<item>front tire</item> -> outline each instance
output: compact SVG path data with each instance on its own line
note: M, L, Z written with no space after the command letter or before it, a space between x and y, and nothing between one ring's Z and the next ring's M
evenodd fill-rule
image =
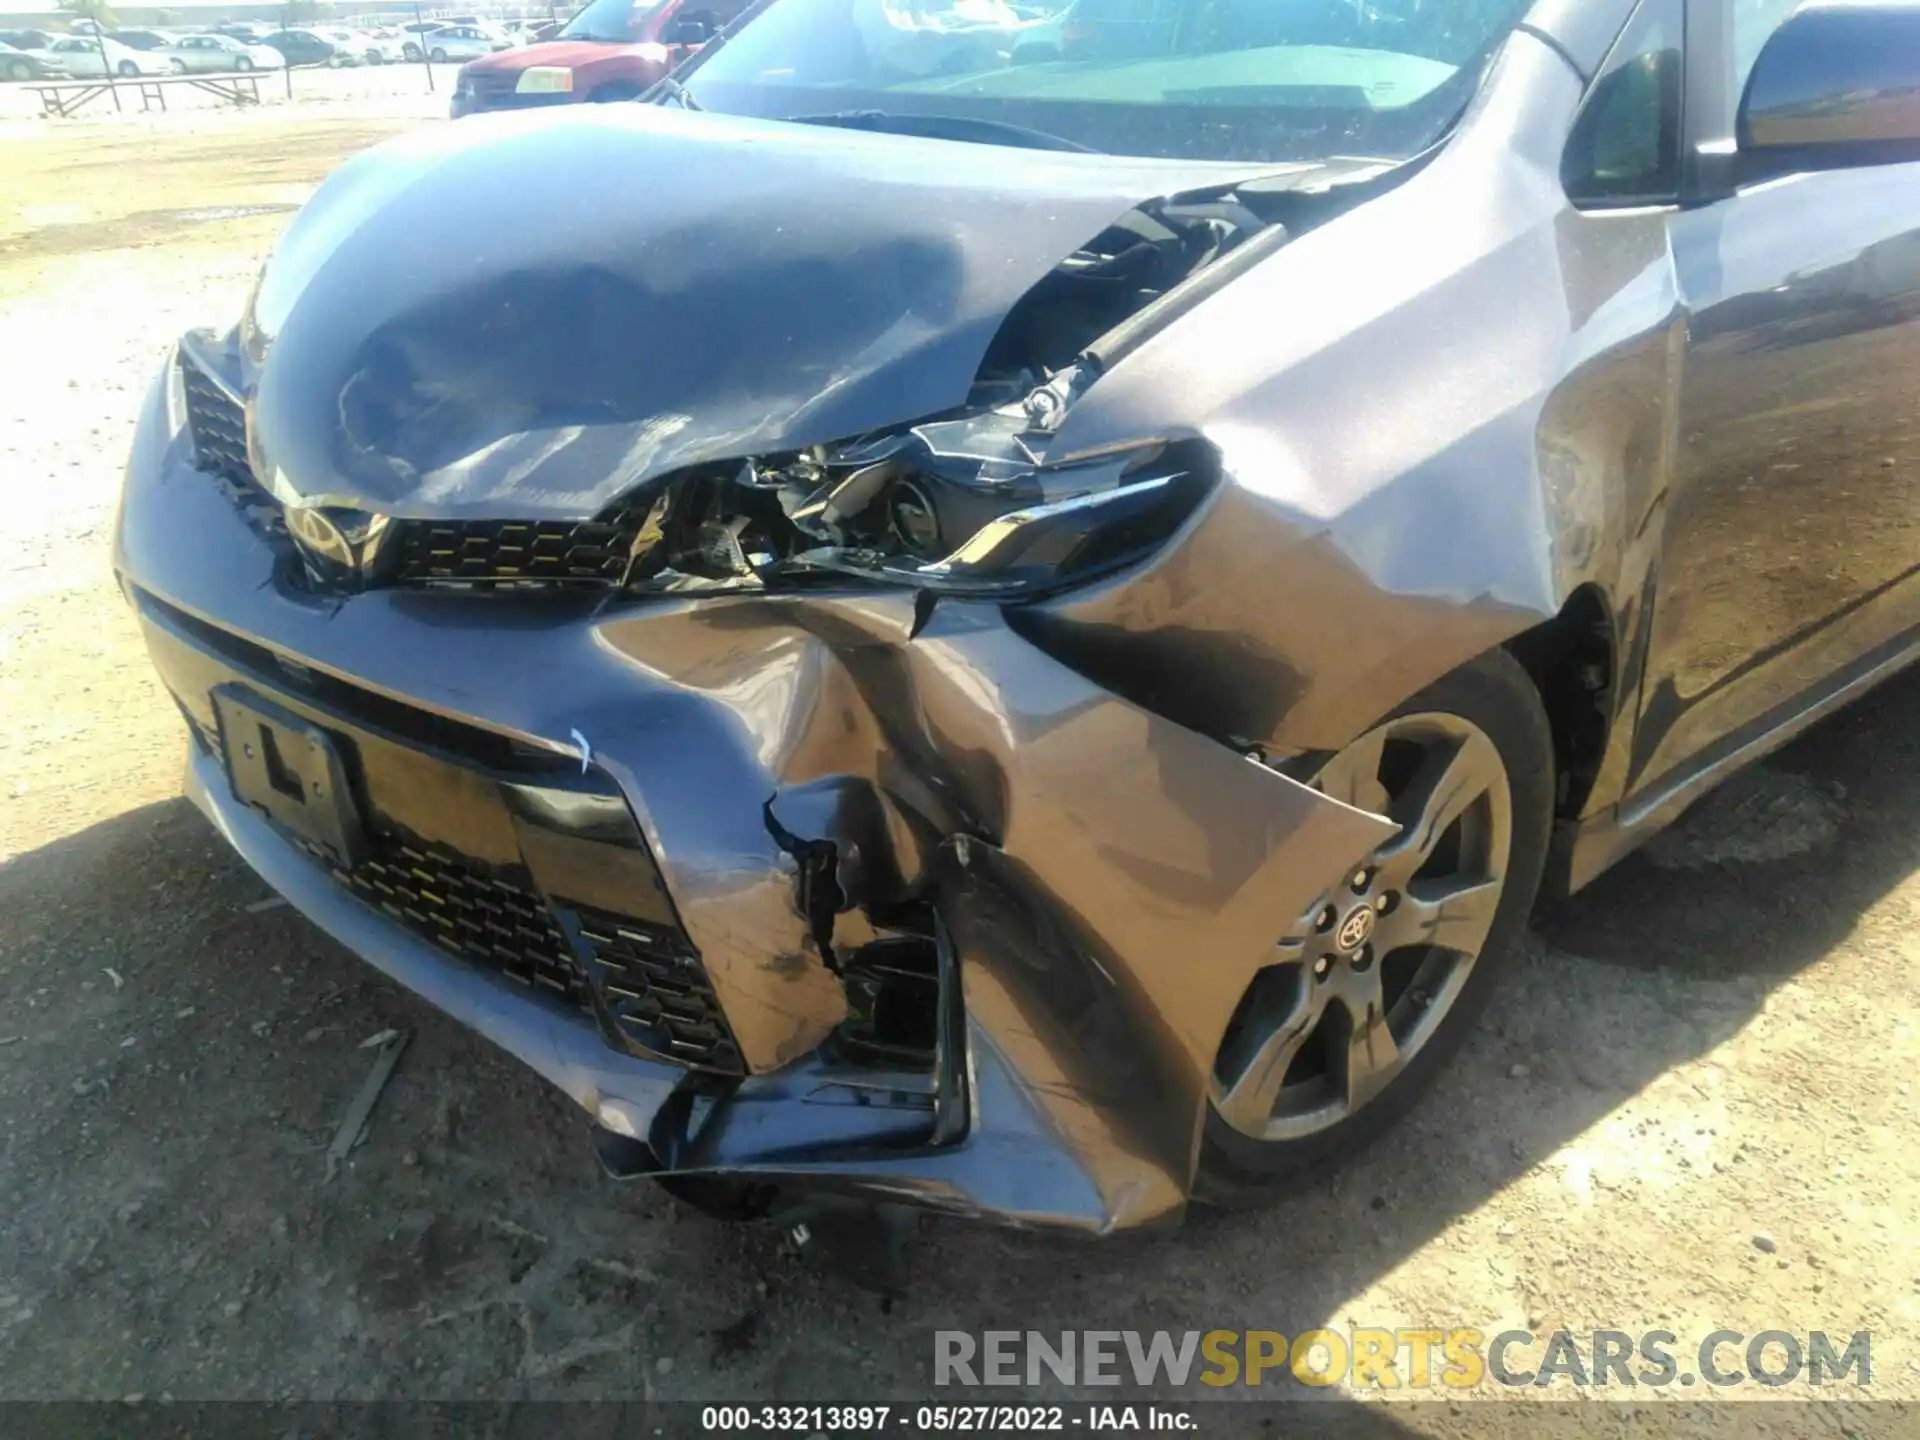
M431 59L436 63L446 63L448 59L448 55L444 48L436 47L431 51Z
M17 60L10 63L6 73L11 80L18 81L25 81L33 78L33 68L30 62L22 60Z
M187 67L184 61L178 58L174 58L169 63L169 67L172 73L179 75L183 75L187 73Z
M1253 981L1232 1018L1216 1059L1195 1194L1201 1200L1230 1205L1253 1204L1329 1168L1380 1134L1416 1103L1474 1024L1502 973L1514 960L1539 886L1549 837L1554 780L1552 735L1535 686L1517 660L1497 649L1442 679L1300 778L1329 796L1401 822L1401 830L1355 870L1335 878Z
M134 61L121 61L117 67L117 72L121 77L134 78L138 76L140 72L139 66Z
M236 58L234 69L238 72L248 72L254 70L254 63L250 57L244 55Z

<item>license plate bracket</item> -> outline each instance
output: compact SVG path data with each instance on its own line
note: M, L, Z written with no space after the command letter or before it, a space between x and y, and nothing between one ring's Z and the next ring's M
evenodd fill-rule
M243 687L228 685L214 688L211 697L218 720L231 788L235 798L296 838L320 849L338 865L350 868L366 855L366 835L337 744L326 731Z

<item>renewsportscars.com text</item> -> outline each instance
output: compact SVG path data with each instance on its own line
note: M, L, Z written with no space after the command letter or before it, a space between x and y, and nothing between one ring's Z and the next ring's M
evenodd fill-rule
M1668 1331L1486 1332L1476 1329L1359 1329L1311 1329L1291 1336L1275 1331L1000 1331L936 1331L933 1380L937 1386L1108 1385L1232 1386L1286 1385L1465 1390L1489 1382L1503 1387L1782 1386L1792 1384L1871 1383L1871 1334L1863 1331L1840 1337L1821 1332L1716 1330L1691 1343Z

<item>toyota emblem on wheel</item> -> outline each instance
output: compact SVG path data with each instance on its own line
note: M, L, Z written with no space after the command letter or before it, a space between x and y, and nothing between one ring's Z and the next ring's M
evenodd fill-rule
M1345 919L1336 933L1337 945L1344 951L1354 951L1366 943L1372 936L1375 924L1375 915L1371 905L1362 905L1355 908Z

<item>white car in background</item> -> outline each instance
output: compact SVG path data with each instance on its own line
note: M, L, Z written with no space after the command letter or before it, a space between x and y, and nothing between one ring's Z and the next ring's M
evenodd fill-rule
M214 34L180 36L164 49L150 53L164 62L175 73L223 73L282 68L285 62L279 52L263 45L253 45L229 36Z
M406 53L406 43L409 38L394 28L380 27L358 31L368 44L368 63L398 63L406 59L417 58ZM377 49L379 59L373 58L373 52Z
M102 78L111 75L129 78L167 73L168 67L160 54L137 51L110 39L92 35L72 35L55 39L47 52L76 78Z
M64 79L69 73L57 58L41 49L23 50L0 39L0 80L25 81L39 79Z
M512 48L514 44L505 35L489 26L477 24L453 24L420 36L418 41L433 62L471 60Z
M398 62L402 57L400 46L387 44L364 31L340 27L327 27L316 31L321 37L354 54L366 65L378 65Z

